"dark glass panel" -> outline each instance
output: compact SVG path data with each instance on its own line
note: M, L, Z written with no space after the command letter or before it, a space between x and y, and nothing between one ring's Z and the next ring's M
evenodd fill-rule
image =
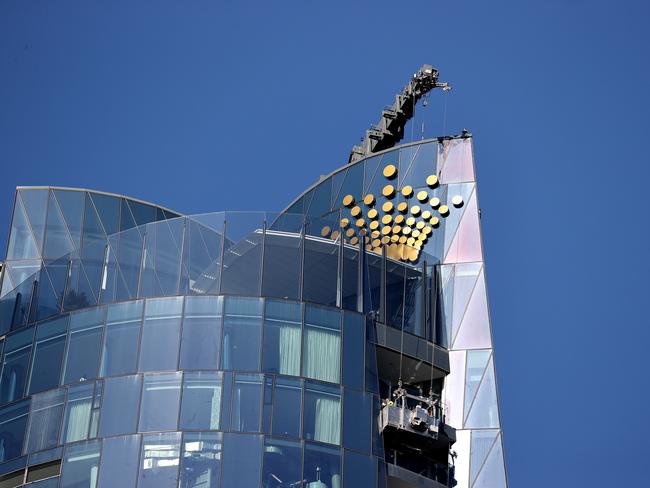
M184 433L179 488L217 488L221 469L223 435L220 433L207 433L203 432L191 433Z
M84 207L85 192L81 191L53 190L54 194L58 203L70 234L72 241L77 249L80 247L81 237L81 231Z
M405 278L404 273L404 266L391 260L387 260L386 269L386 324L393 327L401 330L403 325L403 314Z
M173 297L161 299L151 299L146 301L145 314L140 353L139 371L176 370L179 356L181 319L183 304L183 297Z
M280 377L276 377L273 406L272 433L278 435L300 437L300 415L296 413L301 412L302 394L302 380Z
M303 299L307 301L332 306L336 306L338 264L339 245L332 242L323 242L312 237L306 237L304 241L305 249L303 277Z
M263 371L298 376L300 372L301 325L301 303L266 300L264 330Z
M305 386L303 422L303 435L306 439L333 444L340 444L340 428L341 420L340 391L339 387L334 387L316 383L306 382Z
M345 179L342 185L337 198L333 206L334 208L338 208L342 207L342 200L346 195L351 194L357 199L362 198L363 189L364 169L364 165L358 163L348 167L347 170Z
M47 222L43 254L43 258L57 259L73 251L74 247L69 231L57 203L53 193L50 193L48 207Z
M145 235L145 252L141 272L139 287L139 297L176 295L179 289L181 265L184 228L185 219L180 218L146 225L144 229Z
M224 434L224 453L222 474L221 487L258 487L260 484L261 470L261 460L262 436L256 435L230 434Z
M169 430L175 430L177 426L180 403L181 377L181 372L176 373L156 374L148 374L144 376L142 399L140 413L139 432ZM164 409L160 407L164 405Z
M128 200L127 203L130 208L135 221L136 225L140 226L148 223L156 221L156 208L152 206L142 203L131 200Z
M372 320L368 319L366 322L366 372L365 385L367 390L379 394L379 385L376 350L375 343L376 345L375 327Z
M104 320L106 311L104 306L84 312L71 315L70 328L70 337L68 343L63 382L65 384L93 379L97 377L98 366L101 350Z
M60 488L70 488L95 487L97 483L100 457L101 441L96 440L77 444L73 444L66 447L63 461L60 484Z
M58 389L34 395L32 398L29 422L29 426L26 443L26 453L38 451L51 448L57 446L58 442L61 425L61 419L63 414L65 397L65 389Z
M305 311L305 322L303 344L303 375L314 379L336 383L340 383L341 344L340 333L340 314L338 310L307 305Z
M61 312L61 301L54 289L48 273L44 267L40 273L36 285L36 294L37 298L32 302L30 310L30 321L35 321L50 317Z
M273 388L274 376L270 375L265 375L264 380L263 405L262 408L262 426L261 431L267 434L271 432L271 425L273 406Z
M130 436L114 437L103 440L102 454L99 475L99 487L103 488L124 487L136 487L140 450L141 435L132 435Z
M29 467L26 480L28 482L33 482L57 476L60 474L61 464L61 460L57 460L39 465ZM55 478L48 480L51 483L49 484L52 488L56 488L59 480ZM28 485L31 488L49 486L45 482Z
M384 443L383 438L379 429L379 423L375 421L371 422L372 436L372 454L384 460ZM380 413L381 415L382 402L379 396L373 395L372 400L373 406L373 410L372 419L379 419Z
M91 197L101 222L103 228L106 235L114 234L120 230L120 199L121 198L92 192L88 193Z
M344 428L343 443L344 447L370 454L371 444L372 394L370 394L350 389L345 389L344 402L344 413L343 424Z
M130 209L126 199L120 197L120 231L122 232L130 229L137 226L136 222Z
M370 253L366 253L365 256L366 289L365 312L375 312L380 319L379 315L381 308L381 293L382 257Z
M121 280L116 278L115 285L114 300L119 301L137 298L139 278L142 265L143 243L143 238L139 228L133 228L109 237L109 242L111 246L111 250L114 254L112 257L117 264L116 269L121 275Z
M231 297L227 297L225 303L224 338L222 360L223 369L228 369L248 371L259 371L260 355L260 341L262 306L262 301L258 299Z
M319 217L329 213L331 206L332 180L331 178L327 178L319 183L314 190L314 194L308 209L304 212L310 216Z
M180 365L180 369L218 369L221 340L223 301L221 297L197 297L186 297L182 331Z
M404 330L421 337L426 337L425 316L423 287L425 284L421 269L414 269L407 266L405 269L406 274L404 308Z
M94 389L94 382L89 382L73 387L69 388L61 437L61 443L69 443L87 439L89 435L89 429L93 399Z
M374 457L359 454L349 451L345 451L344 464L344 487L353 487L368 486L372 487L376 486L377 469Z
M281 439L276 439L266 438L264 444L264 462L262 480L262 488L271 488L300 487L302 478L302 447L301 442Z
M81 262L90 287L95 298L99 298L101 285L103 264L107 240L105 232L90 195L86 193L82 237ZM66 302L80 300L84 297L75 296L71 297L66 297ZM76 306L69 308L81 308ZM76 294L81 293L75 290Z
M138 406L141 394L142 378L140 375L127 376L114 378L107 378L105 381L103 402L99 428L99 435L103 437L107 436L128 434L136 432L138 419Z
M5 342L5 349L3 359L1 383L0 384L0 403L5 403L15 401L23 396L28 372L34 329L33 327L8 336Z
M22 204L20 198L16 198L9 238L9 243L7 253L7 260L16 260L40 258L40 253ZM43 209L43 216L45 213L45 209Z
M142 449L138 484L138 488L176 488L178 483L178 476L180 452L181 433L177 432L170 433L152 434L143 436Z
M342 287L342 307L346 309L357 310L358 298L359 263L359 251L357 249L346 246L344 248L343 272Z
M234 383L232 404L231 421L231 430L242 432L259 432L260 428L262 396L262 376L254 374L236 374Z
M34 351L32 362L31 376L28 389L29 394L37 393L43 391L56 387L59 383L63 356L65 345L68 321L68 317L66 316L51 321L45 322L37 326Z
M336 448L307 443L305 442L303 472L303 478L305 486L323 488L339 488L341 485L341 469L340 450Z
M221 289L222 293L238 295L258 296L260 292L262 246L264 221L264 215L260 213L226 213L226 237L224 245L224 252Z
M343 383L347 386L363 389L364 385L364 372L365 320L363 315L352 313L344 312L343 325Z
M192 430L216 430L220 428L220 411L222 391L222 373L218 372L197 372L195 373L185 373L183 380L182 404L180 420L180 428Z
M121 303L108 306L106 331L104 341L101 371L101 376L113 376L133 373L137 370L138 348L143 312L144 300Z
M29 224L35 238L36 246L39 252L42 248L45 228L46 213L49 193L47 189L41 189L37 190L27 189L18 192L22 201ZM7 259L13 259L9 252Z
M301 252L301 238L299 233L283 233L272 230L267 230L264 248L264 267L262 295L289 299L300 299L300 282L302 257Z

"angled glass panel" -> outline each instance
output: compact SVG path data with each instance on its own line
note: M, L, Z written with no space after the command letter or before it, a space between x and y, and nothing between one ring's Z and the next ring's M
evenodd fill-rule
M30 321L35 321L44 319L60 313L61 311L61 300L59 296L56 292L50 279L49 274L44 267L40 273L34 289L37 295L37 299L33 300L30 309Z
M101 441L96 440L67 446L65 450L60 481L60 488L96 487L97 483L100 459Z
M53 190L55 196L61 210L75 248L79 249L81 241L81 235L82 223L85 199L85 192L81 191Z
M295 414L301 411L302 393L302 380L282 377L278 376L275 382L275 387L273 401L272 434L278 435L296 437L300 437L300 415Z
M180 290L187 290L189 294L218 294L220 289L222 249L223 245L224 219L225 213L215 213L196 216L186 219L187 227L183 261L184 271L189 275L183 278Z
M190 430L215 430L220 429L220 415L223 381L221 372L189 372L184 375L183 381L182 404L180 418L180 428Z
M47 221L43 254L43 258L53 259L57 259L71 252L75 249L68 229L53 193L50 193L48 208Z
M82 247L80 253L82 266L91 289L95 298L99 298L102 281L102 273L107 242L107 238L102 223L89 193L87 193L85 198L84 219L82 231Z
M303 376L319 380L336 383L340 383L341 345L340 332L340 312L337 310L307 305L305 311L305 322L303 352Z
M97 295L96 291L91 285L82 261L77 258L78 253L75 251L74 255L69 259L65 257L53 263L58 267L56 271L64 273L63 279L55 278L52 265L48 266L48 272L49 272L58 295L63 298L63 311L71 311L92 306L97 304ZM60 288L57 282L65 284L65 288Z
M226 212L226 237L224 243L224 251L222 275L221 290L224 294L259 296L260 292L261 278L262 245L264 228L264 213Z
M30 409L29 401L24 401L7 406L0 409L0 442L4 448L0 452L0 462L5 462L17 458L22 454L25 435L28 419L29 407Z
M120 197L120 232L136 227L139 224L137 224L126 199Z
M2 369L2 375L0 381L0 403L8 403L19 399L23 396L26 384L32 346L32 341L34 334L34 327L9 335L5 341L5 346Z
M8 250L7 251L7 260L15 260L39 258L40 254L35 238L24 210L22 202L20 198L16 198L10 233ZM45 210L43 210L43 215L45 214Z
M458 226L468 206L464 205L460 208L456 208L451 204L449 215L444 219L444 251L446 256L455 237L458 229ZM475 185L472 183L463 183L461 184L451 184L446 186L446 191L444 195L440 197L441 201L449 203L454 196L461 196L464 202L468 202L474 190ZM445 262L452 262L456 261L456 255L452 258L445 258Z
M341 466L340 449L309 443L305 443L303 470L303 476L304 486L311 488L337 488L342 486L341 479Z
M342 308L352 310L357 310L358 304L359 262L359 249L346 245L344 248L342 287L341 293L342 297Z
M58 389L34 395L32 398L29 420L29 427L27 437L25 452L28 453L51 448L57 446L64 407L65 393L65 389Z
M311 216L319 217L330 212L331 204L332 182L331 178L327 178L319 183L314 190L313 197L309 206L305 213Z
M145 225L146 239L146 258L143 262L140 281L140 296L161 296L177 294L179 289L183 241L185 219L179 218Z
M264 463L262 477L262 488L300 487L302 478L302 447L301 442L282 439L278 439L266 438L264 442Z
M258 299L231 297L225 299L225 311L222 363L223 369L231 369L243 371L259 371L260 355L260 339L262 315L262 301Z
M490 327L484 276L483 272L481 272L478 279L471 298L469 302L454 342L454 349L468 349L491 348L491 342Z
M477 280L481 270L481 263L470 263L468 264L459 264L454 267L454 272L448 281L453 282L453 287L451 284L445 289L445 293L450 296L453 292L453 306L451 305L452 301L449 301L451 310L449 317L452 327L452 338L455 339L457 333L461 322L464 316L471 297L476 286Z
M28 390L29 394L37 393L43 391L54 388L59 384L63 355L65 346L68 321L68 316L42 323L36 327L36 333L34 351L32 362L31 375Z
M377 470L375 458L346 450L344 453L344 482L345 486L350 486L354 487L361 486L376 486L376 480Z
M71 315L70 324L70 332L65 363L63 382L65 384L93 379L97 377L100 356L104 322L106 313L105 306L91 310Z
M405 266L405 284L404 307L404 330L421 337L431 337L427 335L428 325L425 321L426 314L424 307L425 299L423 293L423 288L430 289L431 281L431 276L424 277L422 267L415 269L409 266Z
M500 435L480 471L472 488L506 488L507 484L506 480L504 459Z
M155 374L148 374L144 375L142 398L140 413L139 432L153 431L175 430L177 426L180 406L181 378L182 374L179 372L175 373ZM162 404L166 408L160 408Z
M182 331L180 365L180 369L218 369L220 355L223 301L222 297L202 296L186 297Z
M471 449L470 472L470 483L473 484L477 475L483 466L497 439L498 430L476 430L471 433Z
M176 370L179 356L181 319L183 306L183 297L172 297L168 298L147 300L145 306L145 314L140 353L140 360L139 371Z
M342 197L339 198L339 194L341 187L346 175L347 170L345 169L338 172L332 176L332 191L330 208L334 208L338 207L337 203Z
M387 260L386 269L386 324L397 329L402 329L403 324L405 277L405 267L399 263L394 262L391 260Z
M265 307L263 363L263 371L289 375L300 375L301 324L302 314L301 304L297 302L287 302L267 300Z
M414 188L423 187L426 182L426 178L431 175L437 175L437 142L430 142L432 143L421 144L417 146L410 146L418 148L417 152L410 157L408 169L402 170L401 181L401 186L409 185Z
M371 450L371 433L372 411L372 396L371 394L349 389L345 389L344 400L344 411L343 424L344 428L343 443L344 447L352 449L369 454Z
M340 389L337 387L333 387L311 382L306 382L305 386L303 424L303 435L305 439L334 444L340 444L341 434L341 418Z
M120 198L112 196L96 193L88 193L91 197L102 225L102 227L106 235L110 235L120 231Z
M142 264L143 250L144 239L139 228L132 228L108 238L112 249L116 253L113 257L117 262L117 268L122 277L122 281L116 279L115 300L118 301L136 298L139 290L139 281Z
M336 306L337 284L339 262L339 251L340 245L330 240L325 240L321 237L306 237L304 241L303 300L330 306ZM318 231L320 236L320 229L327 227L331 228L332 221L324 221L312 222L306 231L311 234Z
M265 375L264 378L263 397L262 414L262 424L261 431L267 434L271 432L271 428L273 404L273 390L274 376L270 375Z
M468 351L467 356L466 369L465 394L464 411L466 417L477 390L483 376L490 357L490 350L483 350L481 351Z
M264 264L262 296L277 297L288 299L300 299L300 282L302 254L301 255L302 245L301 230L304 216L284 215L280 218L276 219L269 219L270 228L266 229L264 248Z
M34 190L26 189L18 192L22 201L23 206L36 242L36 246L39 252L42 248L45 228L46 215L49 191L45 189Z
M224 434L224 453L222 473L221 487L256 487L260 486L261 470L262 436L256 435ZM242 460L246 460L245 465L245 469L242 469Z
M143 300L108 305L107 322L104 340L101 368L101 376L114 376L133 373L137 370L138 349L144 306Z
M103 440L102 453L99 475L99 487L103 488L120 487L132 487L136 486L138 471L141 437L140 435L127 436L107 438Z
M381 257L367 252L365 262L366 264L365 269L366 299L364 300L366 309L364 311L367 313L373 310L380 318L381 304L381 282L382 270Z
M254 374L236 374L234 383L231 416L231 430L242 432L260 432L262 398L262 376Z
M73 387L69 388L61 437L61 443L69 443L87 439L89 436L89 430L93 400L94 388L94 382L89 382Z
M133 433L137 431L138 417L138 410L137 406L139 402L142 388L142 376L137 375L108 378L104 381L104 394L102 408L102 414L100 418L99 429L99 435L103 437Z
M365 320L362 315L354 313L344 312L343 323L343 383L347 386L363 389L364 383L364 371L365 357L364 353L365 345Z
M364 174L363 196L368 195L368 190L377 174L377 171L379 167L381 162L382 156L375 156L365 160L362 164L364 165L364 169L365 175Z
M138 485L139 488L176 488L178 483L178 478L180 458L181 438L181 432L173 432L171 433L150 434L143 436Z
M364 168L363 164L357 163L347 168L345 179L342 185L337 198L334 203L333 208L338 208L342 207L342 201L345 196L349 194L359 200L362 196L363 190Z
M136 225L140 226L148 223L156 221L156 208L152 206L142 203L131 200L125 200L129 207L134 218Z
M181 464L179 486L183 488L217 488L221 470L223 439L223 434L219 433L197 432L186 432L183 438L183 446L181 458Z
M499 421L498 408L495 377L494 372L493 361L491 358L484 375L469 413L466 412L466 418L465 427L470 428L499 428Z

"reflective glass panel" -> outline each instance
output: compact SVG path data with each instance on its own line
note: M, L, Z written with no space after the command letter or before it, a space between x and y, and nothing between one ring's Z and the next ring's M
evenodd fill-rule
M174 297L161 299L151 299L146 301L145 314L140 353L140 371L177 370L180 341L181 316L183 305L183 297Z
M63 412L65 396L65 389L59 389L37 394L32 397L29 426L27 440L26 452L31 452L38 451L54 447L58 444L59 432L61 425L61 419Z
M302 468L302 447L300 442L281 439L276 439L266 438L264 444L264 462L262 478L262 488L298 487L301 486Z
M16 198L10 233L9 244L7 254L7 260L17 260L35 258L40 257L40 253L29 223L28 219L26 215L20 198ZM43 215L45 215L45 208L42 209Z
M0 451L0 462L4 462L19 457L23 449L23 442L27 425L29 408L29 401L15 403L0 409L0 442L3 447Z
M363 316L359 314L344 312L343 321L343 383L347 386L362 389L364 384L364 355L365 333L365 320Z
M343 424L344 428L343 443L345 447L366 453L370 453L371 439L372 399L371 394L346 388L344 398L344 411Z
M281 377L277 377L275 384L275 389L273 403L273 407L272 430L273 434L296 437L300 437L300 415L296 413L301 412L302 394L302 380Z
M5 350L3 360L2 376L0 386L0 403L5 403L14 401L22 397L24 392L27 376L34 332L33 327L8 336L5 342Z
M104 395L102 409L102 414L100 419L99 432L100 436L107 436L128 434L136 432L137 428L138 414L138 410L137 406L140 398L141 393L142 377L139 375L132 375L123 377L107 378L104 383Z
M84 443L68 445L66 448L63 461L60 484L60 488L76 488L87 487L91 488L97 485L100 456L101 441L89 441Z
M179 487L184 488L216 488L217 486L221 469L222 447L223 441L221 433L191 432L184 433Z
M138 348L142 319L144 300L125 302L108 306L106 330L105 334L101 370L101 376L114 376L133 373L137 370Z
M31 394L50 389L58 386L60 377L61 367L65 345L68 320L67 316L40 324L36 329L36 334L34 352L32 360L32 367L28 393Z
M220 428L220 413L222 390L222 373L218 372L197 372L195 373L185 373L183 380L183 388L180 424L180 429L201 430L215 430Z
M253 374L236 374L235 379L233 393L231 417L231 430L243 432L259 432L260 428L262 395L262 376Z
M177 432L171 433L151 434L143 436L142 449L138 486L140 488L177 488L180 451L181 433Z
M180 402L181 372L176 373L156 374L147 374L144 378L139 428L140 432L166 430L175 430L177 425Z
M374 458L369 456L358 454L354 452L346 450L344 456L344 486L349 487L371 486L372 487L376 486L376 480L377 470Z
M19 191L20 198L24 207L25 213L36 241L36 248L40 251L42 247L45 227L46 211L48 200L48 190L36 190L28 189ZM12 259L13 253L9 252L7 259Z
M103 443L99 479L99 487L103 488L124 487L132 487L136 486L136 480L138 472L138 465L140 450L140 435L133 435L129 436L115 437L104 439Z
M258 299L231 297L227 297L225 303L225 311L222 365L224 369L259 371L260 353L260 340L262 309L262 301Z
M263 364L264 371L289 375L300 375L301 321L301 303L267 300L265 308L264 337Z
M63 380L64 384L97 378L98 363L101 352L101 346L105 311L103 307L71 315L70 330L70 337L68 343Z
M224 453L222 475L221 487L256 487L260 485L261 469L260 462L261 460L262 436L255 435L233 434L224 434Z
M303 472L304 486L318 488L339 488L341 485L341 469L340 450L336 448L307 443L305 443Z
M315 383L306 382L305 386L303 422L303 434L306 439L333 444L340 444L340 428L341 420L340 389L337 387L333 387Z
M272 229L267 229L264 250L264 267L262 295L296 300L300 298L301 250L301 237L299 232L283 232Z
M88 438L89 429L94 389L94 382L88 383L69 388L62 433L62 443L69 443L74 442Z
M404 266L391 260L387 260L386 269L386 324L399 329L402 328L404 297L405 274Z
M308 305L305 310L305 322L303 352L303 375L315 379L336 383L340 383L341 342L340 337L340 312L336 310Z
M312 237L306 237L304 241L305 248L304 255L303 284L303 298L305 301L332 306L336 306L338 264L338 255L340 246L331 241L329 242L323 242ZM326 223L331 225L331 221Z
M222 297L186 297L182 334L180 365L180 369L218 369L221 338Z
M357 310L358 300L359 257L359 250L346 245L344 248L343 270L342 289L342 307L346 309Z
M221 292L225 294L258 296L260 292L262 249L264 218L264 214L260 213L226 212L226 229L221 284Z

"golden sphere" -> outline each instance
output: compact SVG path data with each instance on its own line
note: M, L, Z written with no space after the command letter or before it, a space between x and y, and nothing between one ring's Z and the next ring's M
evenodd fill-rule
M404 213L407 212L408 208L408 204L405 202L400 202L397 206L397 210L400 212Z
M391 223L392 222L392 218L391 215L384 215L381 220L382 224L387 225Z
M371 219L376 219L378 215L378 211L375 209L373 208L368 211L367 216Z
M417 199L421 202L425 202L427 199L428 201L428 193L425 191L421 191L417 193Z
M411 227L414 226L415 222L415 218L413 217L408 217L406 220L406 222L407 226Z
M362 218L361 218L356 221L356 226L359 227L364 227L365 225L365 220Z
M416 229L412 231L412 236L416 238L421 234L419 230Z
M333 232L332 232L331 236L330 236L332 240L336 240L339 236L340 235L339 231L335 231Z
M378 229L379 225L379 222L375 220L370 222L369 226L371 230L375 230Z
M390 226L386 226L381 229L381 233L384 235L390 234L392 232L392 228Z
M396 217L395 215L394 222L397 224L401 224L404 222L405 218L403 215L399 214Z
M354 236L355 232L356 231L352 228L349 228L346 232L346 236L349 237L350 237Z
M361 208L358 206L354 206L351 210L350 212L353 217L358 217L362 212Z
M425 226L422 230L423 233L427 236L429 236L432 232L432 228L428 226Z
M411 246L414 245L415 241L416 240L412 237L409 237L407 240L407 245Z
M380 239L374 239L372 242L372 246L375 247L375 248L380 246L381 244L381 243Z
M396 224L393 228L393 233L395 234L399 234L401 231L401 226L397 225Z
M404 235L408 235L411 231L411 228L407 226L402 228L402 232Z
M390 241L390 237L388 236L384 236L383 238L382 236L381 242L384 244L388 244Z
M413 189L411 186L407 185L402 188L401 192L404 197L409 198L413 195Z
M415 216L419 215L421 210L421 208L417 205L415 205L411 207L411 214Z
M447 205L441 205L438 210L439 213L444 217L448 216L449 214L449 209Z
M342 201L342 202L345 207L349 207L354 204L354 197L351 195L349 194L345 196L344 197Z
M439 226L439 218L434 216L429 221L429 222L434 228Z
M386 166L385 166L383 170L383 176L389 179L394 178L397 174L397 169L395 165L390 164Z
M438 185L438 177L435 175L431 175L426 178L426 183L429 187L434 188Z
M371 237L377 239L375 238L379 238L381 234L380 233L378 230L373 230L371 234Z
M365 205L370 206L374 204L375 200L375 199L374 195L370 194L367 194L364 198L363 200Z
M391 238L391 242L397 243L399 239L399 236L395 235L392 235Z
M390 213L392 212L394 207L392 202L388 201L389 202L385 202L382 206L382 211L386 213Z
M350 239L350 243L353 245L354 245L358 244L359 240L356 236Z
M425 224L423 221L419 221L416 223L416 227L418 230L422 230L424 228Z
M394 195L395 189L393 185L389 184L383 187L382 192L383 196L390 198Z
M399 241L401 244L405 244L407 241L407 237L402 235L399 239Z
M430 211L426 210L424 211L423 211L421 216L424 220L428 220L430 219L432 215Z

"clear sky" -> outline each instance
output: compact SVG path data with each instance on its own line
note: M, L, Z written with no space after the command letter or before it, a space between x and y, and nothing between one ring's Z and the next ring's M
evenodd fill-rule
M411 74L423 63L432 63L455 88L448 96L446 127L451 134L467 127L474 135L507 464L512 488L650 486L648 464L650 428L648 283L648 184L650 165L646 143L650 126L650 2L586 0L345 1L276 1L0 0L0 241L5 243L15 185L58 185L99 189L133 196L188 213L233 209L280 210L303 188L345 162L350 149ZM418 112L428 137L443 131L441 95L434 96L427 108Z

